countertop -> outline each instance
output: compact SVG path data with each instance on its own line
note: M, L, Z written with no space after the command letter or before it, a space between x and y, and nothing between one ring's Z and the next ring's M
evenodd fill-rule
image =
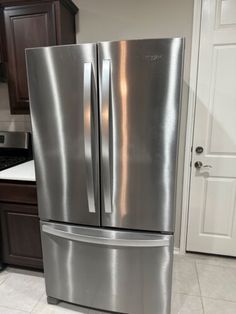
M34 161L32 160L27 162L26 162L13 167L9 168L5 170L0 171L0 180L9 180L28 181L36 181L35 176L35 170Z

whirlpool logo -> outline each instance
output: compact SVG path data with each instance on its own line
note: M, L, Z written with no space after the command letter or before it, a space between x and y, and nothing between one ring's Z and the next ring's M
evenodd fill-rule
M146 60L152 63L156 63L160 62L163 57L163 55L160 55L157 54L153 55L146 55L145 58Z

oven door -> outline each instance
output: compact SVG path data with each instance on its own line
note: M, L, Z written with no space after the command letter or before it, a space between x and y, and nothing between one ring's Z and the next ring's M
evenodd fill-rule
M134 232L117 231L93 228L89 228L42 222L41 225L47 295L62 300L98 309L122 313L137 314L165 314L170 313L173 236Z

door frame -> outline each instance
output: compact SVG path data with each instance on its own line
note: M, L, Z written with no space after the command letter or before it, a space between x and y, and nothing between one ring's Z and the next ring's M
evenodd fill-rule
M181 217L180 240L180 245L179 254L186 254L187 236L188 220L190 195L191 173L191 168L190 166L192 158L192 154L191 150L193 143L195 116L196 103L197 95L197 82L198 74L199 58L200 38L201 26L202 4L203 0L194 0L193 21L192 40L191 51L190 74L189 86L188 101L188 106L186 128L185 154L184 159L183 191L182 194L182 213Z

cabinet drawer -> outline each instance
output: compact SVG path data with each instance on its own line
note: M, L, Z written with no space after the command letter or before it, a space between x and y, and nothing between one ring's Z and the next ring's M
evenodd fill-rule
M36 185L31 185L25 184L19 183L21 184L15 183L10 183L0 182L0 202L22 203L27 204L37 204L37 198Z

